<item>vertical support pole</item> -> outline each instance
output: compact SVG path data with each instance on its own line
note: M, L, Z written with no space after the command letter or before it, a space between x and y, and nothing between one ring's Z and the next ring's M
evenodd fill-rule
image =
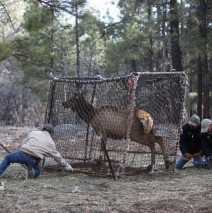
M54 101L55 84L55 82L53 80L50 82L50 87L49 92L50 90L49 94L48 101L46 109L45 123L50 123L52 114L52 109Z
M50 83L50 87L49 91L48 102L46 108L45 120L43 121L46 123L51 123L52 109L54 101L55 85L55 83L53 79ZM45 156L42 163L42 167L46 166L45 165Z
M0 145L6 152L10 153L10 152L4 145L0 143Z
M90 123L87 124L86 140L85 147L84 162L86 162L87 157L88 143L88 139L89 133ZM95 82L94 87L91 99L91 104L93 104L95 94L96 90L96 84Z

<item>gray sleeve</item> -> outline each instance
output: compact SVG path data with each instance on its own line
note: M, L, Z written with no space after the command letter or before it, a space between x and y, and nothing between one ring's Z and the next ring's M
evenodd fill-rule
M61 155L58 151L57 151L55 146L53 146L51 152L49 153L54 160L59 164L63 166L67 165L66 164L65 158L64 160Z

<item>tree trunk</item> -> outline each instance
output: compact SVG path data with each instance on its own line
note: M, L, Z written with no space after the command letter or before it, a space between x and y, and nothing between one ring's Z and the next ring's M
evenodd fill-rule
M51 10L52 16L52 23L50 37L50 49L51 55L49 59L50 67L50 69L54 77L55 72L54 74L54 55L53 57L54 53L54 23L53 25L54 21L54 12L55 11Z
M163 45L162 54L161 59L162 57L162 68L163 70L168 72L169 70L170 72L170 65L169 60L170 62L169 44L167 36L166 37L167 32L166 27L166 23L168 18L167 17L167 13L166 4L163 0L162 9L162 18L163 16L162 23L162 32L161 32L163 40Z
M179 32L179 23L177 5L177 0L170 0L170 24L171 42L172 62L173 69L174 69L177 71L183 71L183 67L182 62L180 45Z
M155 71L153 69L153 43L152 34L152 30L150 30L149 35L149 60L148 64L149 70L151 72ZM151 23L152 16L151 11L151 1L148 1L148 22Z
M76 35L75 33L76 39L76 54L77 52L76 65L77 69L76 71L77 77L80 77L80 50L79 39L79 35L78 20L78 5L76 2L75 7L75 14L76 12L75 21L75 31Z
M202 79L202 61L200 57L198 57L198 83L197 81L198 85L198 93L197 108L197 113L200 117L202 120L202 101L203 103L202 98L203 90L202 85L203 87L202 81L203 77Z
M199 29L200 35L199 50L200 48L199 60L201 60L202 79L202 80L203 81L198 83L202 83L202 95L203 93L202 104L198 99L198 104L204 105L203 106L203 117L205 118L209 118L210 99L209 98L209 78L207 54L207 49L208 44L207 39L207 5L206 0L199 0L198 17L199 15Z

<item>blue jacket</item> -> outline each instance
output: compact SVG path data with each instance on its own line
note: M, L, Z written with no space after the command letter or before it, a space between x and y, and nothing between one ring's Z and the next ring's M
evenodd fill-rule
M211 157L212 155L212 135L207 133L201 133L200 138L201 136L202 151L204 156L205 155L207 157Z
M182 126L182 132L180 136L179 146L180 150L184 156L185 153L195 154L193 153L199 153L197 152L201 151L201 145L200 132L201 128L199 125L196 129L192 129L188 123L187 123Z

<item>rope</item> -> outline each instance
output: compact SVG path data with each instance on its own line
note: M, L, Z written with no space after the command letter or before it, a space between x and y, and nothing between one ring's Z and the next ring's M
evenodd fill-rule
M28 177L28 169L24 166L21 167L24 168L25 174L24 178L26 178L22 181L23 182L16 187L19 188L27 181Z
M128 79L128 99L130 103L128 110L129 112L128 120L127 125L127 132L125 142L124 151L125 149L123 156L122 162L121 162L118 170L116 176L120 175L119 174L120 168L122 174L126 166L127 153L129 150L129 145L131 140L130 137L131 127L133 122L134 112L136 105L136 90L138 82L138 80L140 76L141 75L136 73L132 75L131 78Z
M181 83L183 91L183 95L184 93L182 100L182 106L180 116L180 121L178 127L177 139L174 156L173 169L174 170L177 154L178 149L179 145L180 136L181 132L181 128L183 124L184 116L185 118L186 106L186 91L188 83L188 77L187 75L183 75L182 77L181 75Z
M133 78L133 76L137 76L146 75L150 76L151 75L158 75L162 76L162 75L166 76L173 75L182 75L186 76L186 73L182 71L183 72L135 72L131 73L128 75L120 77L104 78L99 75L97 77L91 78L86 78L68 77L60 77L62 78L57 77L53 77L53 81L58 82L70 82L75 83L90 84L101 83L105 82L109 82L113 81L117 82L121 80L126 80L130 78Z

